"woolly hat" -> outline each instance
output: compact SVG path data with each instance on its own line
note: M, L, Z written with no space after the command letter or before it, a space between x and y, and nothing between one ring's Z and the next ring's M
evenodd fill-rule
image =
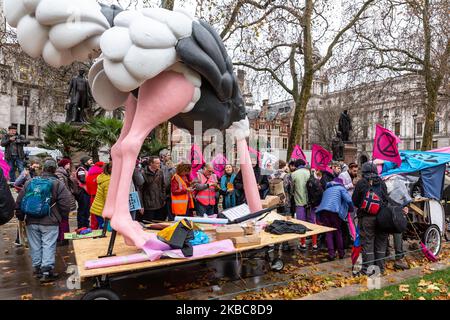
M59 168L60 167L64 167L68 164L71 164L72 162L71 160L67 158L65 158L61 159L58 163Z
M84 165L91 159L93 158L89 156L83 156L82 158L81 156L80 162L83 166Z

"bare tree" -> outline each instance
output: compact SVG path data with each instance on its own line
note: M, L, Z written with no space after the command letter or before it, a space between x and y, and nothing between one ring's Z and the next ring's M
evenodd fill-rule
M422 150L428 150L432 148L434 124L438 107L438 100L441 95L448 95L448 87L444 86L449 70L450 46L450 26L448 22L448 13L450 9L449 0L379 0L372 9L369 18L356 24L353 29L357 37L357 44L350 53L352 64L358 69L366 74L370 74L380 70L387 74L412 74L422 76L425 98L423 109L425 116L425 125L423 135Z

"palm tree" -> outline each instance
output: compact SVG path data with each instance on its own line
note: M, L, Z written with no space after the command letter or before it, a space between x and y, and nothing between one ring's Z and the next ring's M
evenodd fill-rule
M57 123L51 120L43 129L43 143L39 146L46 149L54 149L58 150L62 153L64 157L71 157L73 153L77 148L77 142L80 137L80 128L74 127L67 123Z
M106 146L109 151L114 144L115 144L119 137L123 125L122 121L114 118L96 117L90 120L81 130L81 134L82 138L78 144L78 148L85 151L91 153L94 160L98 162L98 152L101 147Z

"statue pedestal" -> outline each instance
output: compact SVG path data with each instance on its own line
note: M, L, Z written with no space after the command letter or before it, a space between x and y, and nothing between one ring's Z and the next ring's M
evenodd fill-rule
M344 147L344 163L348 165L348 164L353 163L351 162L357 163L357 147L352 144L350 144L346 143Z

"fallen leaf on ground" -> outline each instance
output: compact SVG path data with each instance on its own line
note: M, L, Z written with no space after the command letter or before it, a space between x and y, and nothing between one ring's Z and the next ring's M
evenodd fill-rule
M392 293L387 292L389 291L384 291L384 297L388 297L392 296Z
M11 262L8 260L0 260L0 264L5 264Z
M430 285L432 283L428 281L426 281L423 279L422 278L418 284L419 287L425 287Z
M409 292L409 285L400 285L399 287L399 291L402 292Z
M21 300L31 300L32 298L32 294L24 294L26 295L21 295Z
M422 296L417 299L418 300L427 300Z
M434 291L438 291L441 289L437 286L435 285L437 284L431 284L427 286L427 291L429 290Z

